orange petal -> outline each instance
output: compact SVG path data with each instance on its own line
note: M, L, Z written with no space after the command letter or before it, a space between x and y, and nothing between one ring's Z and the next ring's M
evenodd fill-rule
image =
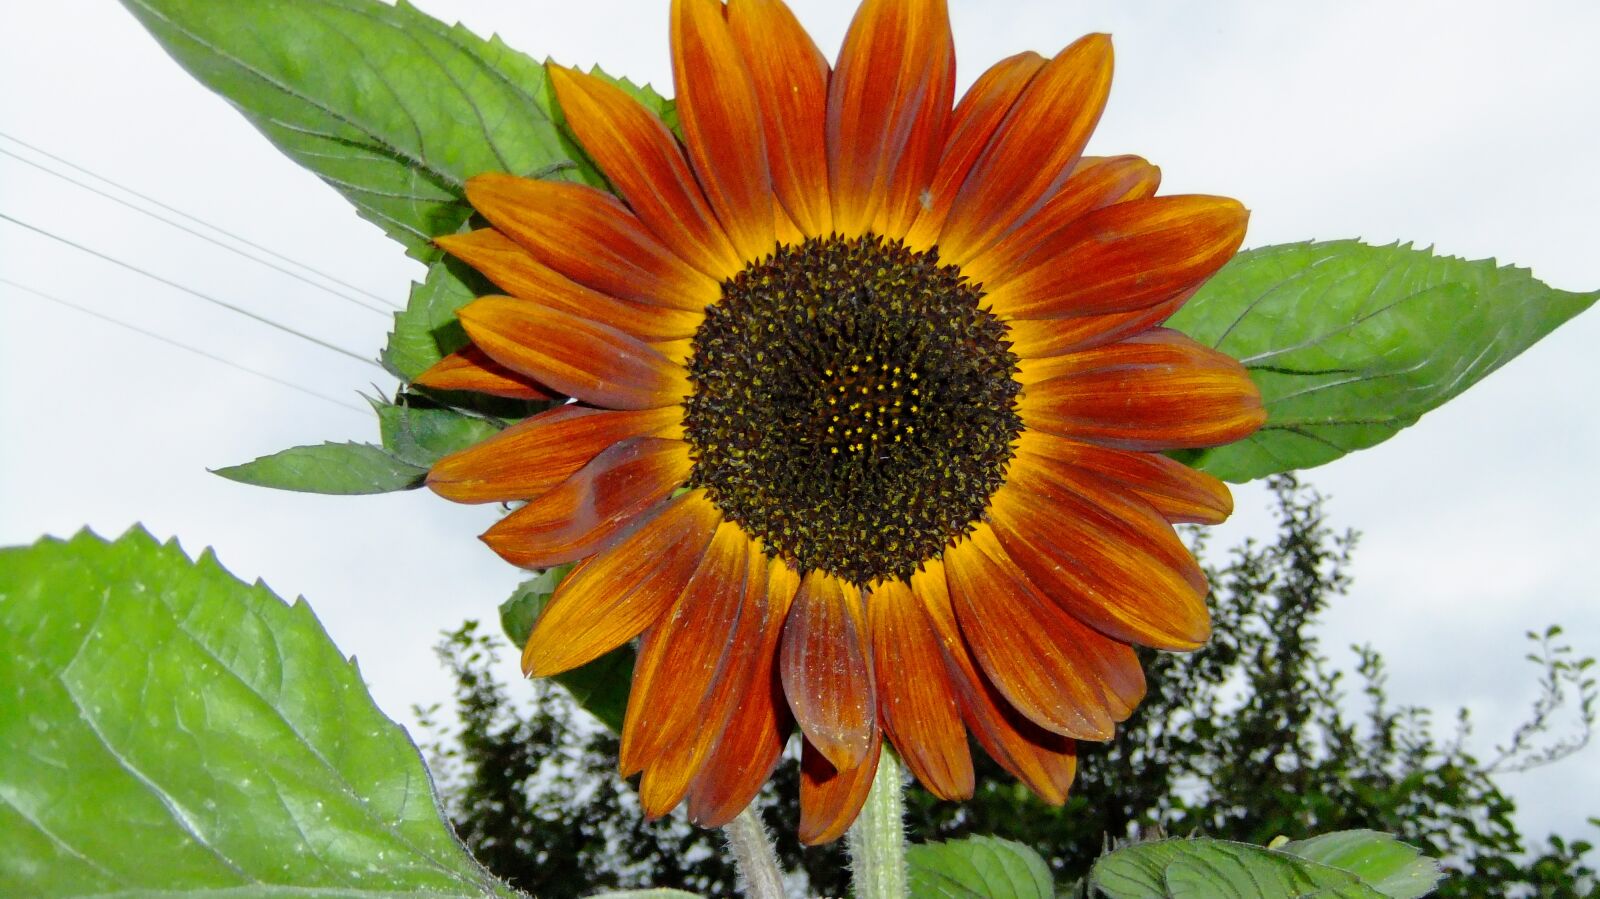
M688 444L681 440L637 436L612 445L553 490L500 520L481 536L485 543L506 561L523 568L546 568L572 562L609 547L642 521L641 514L666 500L688 479L693 467Z
M538 619L521 658L524 674L545 677L578 667L630 640L669 610L698 565L722 516L701 490L693 490L674 499L650 515L649 520L616 545L576 566L561 582Z
M744 605L750 541L738 524L725 521L716 531L703 559L670 612L651 628L636 663L619 753L621 772L627 777L667 751L687 729L708 725L703 708L738 629Z
M736 273L742 267L738 253L714 215L675 139L658 117L614 85L594 76L552 64L546 67L569 126L586 151L638 217L659 238L683 259L718 282Z
M1110 86L1113 55L1109 36L1093 33L1068 46L1038 72L1002 122L972 168L953 203L938 240L944 262L962 265L1027 219L1057 191L1078 159L1104 107Z
M1018 452L1037 464L1049 466L1060 465L1091 473L1141 498L1169 521L1209 524L1220 524L1232 514L1233 502L1228 486L1218 479L1160 454L1122 451L1064 439L1037 431L1029 431L1020 436Z
M964 95L952 114L949 125L949 135L924 207L918 214L906 238L908 245L917 250L926 250L935 246L954 200L972 167L995 131L1029 82L1046 61L1036 53L1029 51L1000 61L983 73Z
M788 617L781 647L780 669L785 695L803 734L837 767L844 769L859 765L876 737L875 693L858 588L830 575L814 570L805 576Z
M610 411L569 404L549 409L508 428L476 445L441 458L428 473L427 485L445 499L465 503L499 502L540 497L550 491L611 445L628 438L652 435L676 436L681 429L681 408L673 407L639 411Z
M822 752L807 741L802 745L800 794L801 814L798 835L801 844L810 846L831 842L844 834L857 817L867 797L877 770L881 748L881 737L875 728L860 763L844 769L837 769Z
M980 666L1015 708L1043 728L1079 739L1104 740L1114 735L1114 720L1092 666L1084 661L1082 647L1072 645L1085 629L1037 593L1026 577L1002 561L1004 554L997 546L983 547L979 541L995 542L986 525L945 552L945 566L951 597L965 638Z
M761 682L772 686L771 660L775 646L767 643L766 664L762 665L755 650L762 647L767 624L767 561L758 542L747 540L746 563L738 620L727 639L727 646L700 708L678 728L678 737L645 769L641 782L641 803L648 811L662 814L676 806L705 772L714 778L718 773L710 753L720 740L735 708L746 702L752 683L751 676L759 666L767 675ZM770 630L775 634L781 629L775 625Z
M584 287L540 262L529 251L494 229L481 229L469 233L436 238L435 243L486 276L504 291L516 297L538 302L567 313L609 325L647 342L689 337L705 318L702 313L624 300Z
M1155 329L1129 340L1047 360L1050 378L1025 385L1016 407L1026 427L1121 449L1156 450L1218 446L1243 438L1256 431L1267 418L1259 392L1242 364L1175 331Z
M727 679L738 698L720 735L689 791L689 815L700 826L719 827L731 820L752 801L775 767L787 742L792 723L776 667L779 641L786 617L799 584L798 575L783 562L766 560L764 556L754 560L766 567L765 578L751 577L746 584L764 584L765 612L758 637L748 644L747 672L742 679L733 675Z
M871 593L865 601L873 650L873 669L877 676L878 708L883 729L919 782L940 798L952 800L971 797L974 786L973 766L955 692L948 678L938 640L921 609L921 604L904 581L887 581Z
M1026 223L962 266L963 272L973 281L982 283L991 291L1000 290L1009 276L1017 269L1037 265L1041 254L1050 252L1056 238L1088 212L1131 200L1150 198L1160 184L1160 170L1140 157L1130 155L1108 158L1086 158L1076 166L1060 190Z
M755 83L773 187L782 206L803 236L825 236L833 230L828 186L826 128L829 65L782 0L731 0L727 7L728 23L745 65Z
M588 403L622 409L648 409L679 404L692 390L685 370L642 342L614 328L551 308L509 297L482 297L458 311L459 319L473 341L498 363Z
M721 298L720 281L691 266L646 228L637 216L610 194L582 184L521 178L492 172L475 176L467 181L466 193L473 206L499 230L532 253L539 261L577 282L605 294L641 303L697 312Z
M954 50L945 0L866 0L860 5L847 33L829 88L827 129L834 228L844 237L855 237L870 229L890 239L903 236L921 207L924 194L931 187L943 148L954 88Z
M1073 616L1115 640L1162 649L1187 650L1198 648L1209 637L1209 615L1204 601L1205 577L1170 527L1153 509L1134 497L1122 497L1087 480L1067 481L1057 471L1016 459L1006 483L992 498L990 509L994 532L1010 559L1033 580L1043 594Z
M1045 801L1058 806L1064 802L1076 771L1075 743L1071 739L1040 728L1016 711L974 664L959 631L947 586L947 574L941 561L933 560L912 576L910 584L938 638L953 685L961 699L964 719L980 744L993 759Z
M996 313L1013 318L1047 318L1127 312L1156 305L1203 282L1230 260L1243 240L1249 213L1236 200L1203 196L1169 196L1130 201L1094 210L1035 245L1027 245L1009 255L1031 253L986 292L985 300Z
M671 39L677 107L688 152L699 181L726 233L743 260L747 262L769 255L776 247L774 200L759 102L754 81L741 60L719 0L674 0L671 7Z
M1120 341L1145 331L1164 322L1179 310L1197 291L1196 287L1147 308L1126 312L1044 319L1011 319L1006 321L1008 338L1012 344L1012 350L1023 360L1061 355Z
M529 379L495 362L479 348L470 344L460 351L448 355L415 378L412 383L417 386L440 391L471 391L511 399L533 401L553 399L553 394Z

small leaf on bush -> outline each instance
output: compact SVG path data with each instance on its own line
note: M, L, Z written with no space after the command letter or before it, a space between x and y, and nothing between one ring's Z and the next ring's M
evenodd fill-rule
M1549 288L1524 269L1442 256L1407 245L1371 246L1351 240L1269 246L1240 254L1202 288L1168 324L1243 361L1263 393L1270 419L1257 434L1231 445L1181 456L1185 461L1225 479L1239 481L1319 465L1383 441L1474 384L1599 299L1600 292L1575 293Z
M354 664L337 651L304 601L289 606L261 585L246 585L224 570L209 551L192 563L175 543L162 545L136 528L111 544L85 531L67 542L47 539L31 547L0 550L0 681L7 693L0 732L0 895L38 897L105 895L395 896L480 897L513 895L473 862L445 822L418 752L405 733L374 706Z
M576 703L587 710L614 732L620 733L625 715L636 653L631 646L626 644L588 664L551 678L571 694ZM500 605L502 629L520 651L526 643L536 620L550 596L572 566L564 565L544 571L520 585L510 598Z
M1436 864L1388 835L1356 830L1270 849L1215 839L1173 839L1129 845L1099 859L1090 872L1090 886L1109 899L1277 899L1314 896L1323 899L1381 899L1386 896L1410 899L1427 894L1439 877ZM1291 847L1308 847L1313 859L1293 851Z
M938 897L952 899L1053 899L1055 892L1049 867L1037 853L1020 843L988 836L974 836L959 840L916 845L909 848L907 854L911 895L918 897Z
M375 494L413 489L421 485L426 474L426 468L406 462L377 445L353 443L326 443L318 445L295 447L239 465L215 469L212 473L243 483L291 491L343 495Z
M423 408L385 403L373 403L379 418L380 430L384 447L404 462L423 467L430 466L444 455L469 447L497 433L501 428L493 422L448 408Z

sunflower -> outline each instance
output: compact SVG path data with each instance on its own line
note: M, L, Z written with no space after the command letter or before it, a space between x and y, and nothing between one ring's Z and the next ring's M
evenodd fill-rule
M674 0L671 11L672 63L682 138L611 82L554 65L548 71L567 125L615 190L487 173L467 182L467 198L491 227L437 241L504 290L459 310L472 346L416 379L423 387L571 398L435 465L428 485L456 502L526 501L482 536L507 561L534 570L571 563L527 641L523 670L539 677L572 669L638 637L639 649L619 757L623 776L637 775L644 812L661 816L687 799L690 818L709 827L731 820L758 792L797 726L801 737L801 839L813 844L840 836L861 809L886 738L925 788L947 800L970 796L975 785L968 736L1046 801L1062 803L1075 772L1075 740L1107 740L1142 698L1145 682L1133 646L1190 651L1208 639L1207 583L1171 523L1222 521L1232 509L1226 486L1159 453L1222 444L1250 434L1265 418L1258 393L1239 363L1160 325L1239 248L1248 213L1233 199L1155 195L1160 171L1139 157L1081 155L1109 94L1113 50L1106 35L1087 35L1049 59L1027 52L994 64L956 104L954 54L945 0L865 0L832 69L788 8L777 0Z

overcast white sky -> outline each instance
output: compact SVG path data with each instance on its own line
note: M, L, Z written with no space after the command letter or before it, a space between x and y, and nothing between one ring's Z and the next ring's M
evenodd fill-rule
M1517 9L1494 2L1170 3L951 0L963 86L995 59L1028 48L1050 53L1086 31L1110 31L1117 42L1117 83L1091 152L1141 154L1163 166L1166 191L1231 194L1254 210L1247 246L1310 238L1412 239L1453 254L1516 261L1559 288L1599 288L1600 126L1600 5L1580 0ZM363 498L318 497L243 487L205 472L295 444L375 437L372 417L318 401L0 285L0 545L71 533L86 524L109 537L140 521L161 538L177 536L192 553L209 544L241 578L263 578L282 595L305 594L340 647L358 657L381 707L409 725L411 703L444 700L449 686L429 651L439 632L470 616L488 620L520 577L473 539L495 516L491 508L453 506L424 492ZM1407 433L1308 475L1328 495L1336 524L1362 529L1354 592L1329 613L1322 637L1343 665L1349 643L1372 642L1390 662L1394 697L1440 710L1473 709L1483 754L1518 721L1535 691L1521 632L1560 621L1581 651L1600 654L1594 547L1600 540L1600 378L1595 363L1600 314L1591 311ZM281 156L230 108L183 73L117 4L76 1L5 5L0 130L400 303L421 269L319 181ZM388 321L0 156L0 211L361 352L376 355ZM393 384L382 374L0 221L0 275L340 397ZM665 5L639 0L418 0L420 7L527 51L670 86ZM1583 818L1600 813L1600 746L1549 770L1505 778L1529 828L1595 836ZM795 3L825 52L837 49L854 2ZM1238 488L1239 513L1213 544L1271 532L1262 490Z

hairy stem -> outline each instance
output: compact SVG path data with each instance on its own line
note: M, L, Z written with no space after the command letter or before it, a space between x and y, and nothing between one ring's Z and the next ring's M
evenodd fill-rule
M752 804L725 826L723 830L744 884L744 895L750 899L784 899L785 895L781 872L769 837Z
M908 895L905 848L903 784L899 760L886 746L882 752L869 795L859 816L847 833L847 846L852 862L852 878L856 896L860 899L905 899Z

